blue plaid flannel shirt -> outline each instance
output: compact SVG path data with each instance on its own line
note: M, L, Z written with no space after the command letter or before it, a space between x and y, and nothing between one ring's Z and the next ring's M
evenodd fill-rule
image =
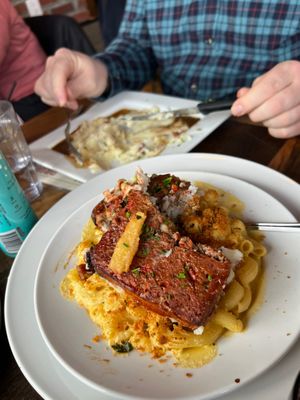
M108 66L110 74L110 96L124 89L137 90L156 75L158 69L164 92L171 95L206 101L234 95L239 87L250 85L255 78L281 61L300 58L300 0L127 0L124 18L118 36L104 52L95 56Z

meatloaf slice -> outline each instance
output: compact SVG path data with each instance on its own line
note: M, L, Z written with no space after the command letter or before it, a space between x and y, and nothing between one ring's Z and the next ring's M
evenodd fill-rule
M159 314L176 320L183 326L193 329L206 324L222 294L230 271L230 262L220 253L212 252L213 256L204 255L199 248L195 246L188 237L181 237L171 224L166 230L165 217L152 202L149 194L136 190L131 190L126 197L125 205L117 207L114 214L110 213L110 223L99 243L91 248L87 256L90 266L100 275L129 293L147 308ZM128 215L141 211L148 215L143 227L138 250L133 260L129 271L119 274L114 272L108 267L116 245L128 222ZM99 206L97 217L100 221L101 215Z

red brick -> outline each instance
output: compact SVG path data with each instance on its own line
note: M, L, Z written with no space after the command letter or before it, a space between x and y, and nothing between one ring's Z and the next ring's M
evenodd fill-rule
M94 17L88 12L90 11L82 11L72 14L72 16L76 21L80 23L83 22L88 21L94 19Z
M78 2L80 8L86 8L87 10L88 6L87 0L79 0L79 4Z
M68 3L57 7L53 7L51 10L51 13L54 14L68 14L70 12L74 11L74 8L72 3Z
M39 0L41 5L43 6L44 5L48 5L52 3L54 5L56 4L56 0Z

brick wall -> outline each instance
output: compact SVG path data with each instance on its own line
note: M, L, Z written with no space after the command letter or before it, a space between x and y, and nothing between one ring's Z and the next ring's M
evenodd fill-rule
M44 13L45 14L62 14L70 16L77 20L80 23L94 19L96 16L96 0L39 0ZM28 16L28 10L26 5L25 0L11 0L15 6L20 15L24 17Z

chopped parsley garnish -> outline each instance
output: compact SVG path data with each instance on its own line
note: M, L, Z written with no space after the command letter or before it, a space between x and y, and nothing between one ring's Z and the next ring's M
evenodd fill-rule
M147 239L159 240L160 238L156 233L155 229L146 224L144 224L142 230L141 239L144 241L149 240Z
M126 341L112 345L112 347L116 352L121 353L127 353L133 350L134 349L131 343L127 341Z
M163 181L163 186L165 187L169 187L172 181L172 177L170 177L172 176L168 177L164 179L163 179L162 183Z
M145 248L141 249L138 253L138 255L142 257L146 257L149 253L150 252L149 248Z
M140 275L140 267L138 267L136 268L131 271L133 275L137 276L136 277Z
M128 218L129 219L131 215L131 212L130 211L126 211L125 215L127 219Z
M209 274L207 277L208 281L212 281L212 276Z
M124 242L123 245L127 248L129 248L129 245L128 244Z
M161 252L162 254L166 254L170 251L166 249L162 249Z
M179 279L185 279L186 277L186 276L185 272L181 272L179 273L175 276Z

